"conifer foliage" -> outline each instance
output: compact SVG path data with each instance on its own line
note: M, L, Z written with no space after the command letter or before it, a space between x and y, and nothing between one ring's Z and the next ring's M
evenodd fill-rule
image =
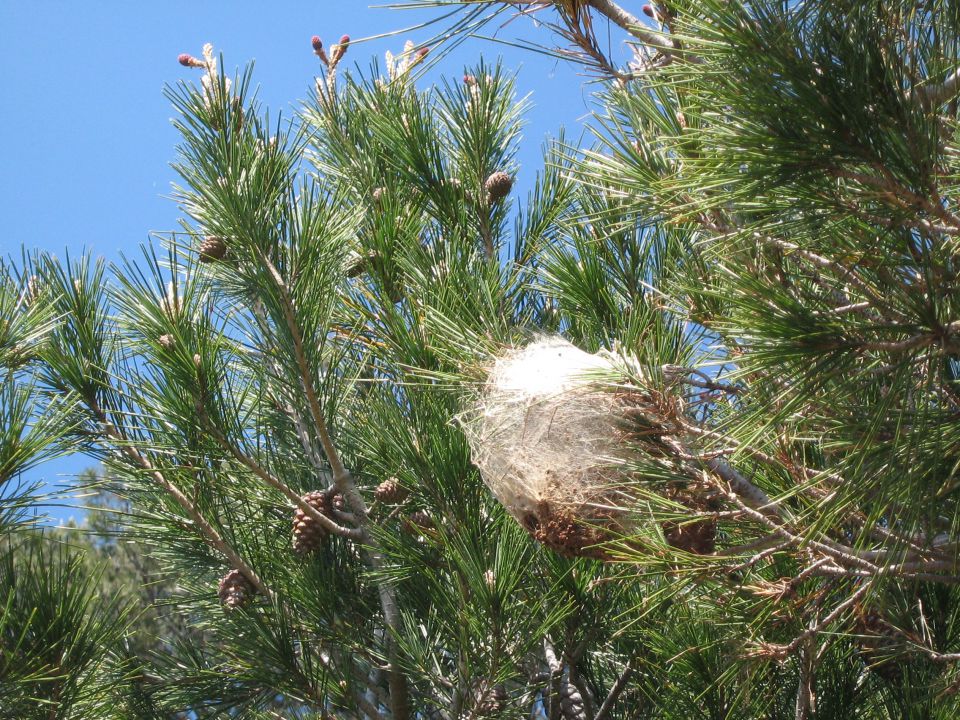
M958 306L960 7L950 2L663 1L636 17L609 0L447 3L462 10L444 38L522 10L555 31L564 52L601 77L590 144L551 143L539 174L515 161L525 107L503 67L481 63L431 87L417 80L434 52L412 44L371 73L344 72L349 36L329 48L311 38L321 74L298 119L273 122L252 96L250 71L228 78L211 48L179 60L194 79L169 90L181 136L176 193L185 225L119 266L32 256L2 286L14 320L0 325L0 357L9 369L11 418L32 418L16 398L35 398L48 412L3 431L0 482L13 477L25 447L44 452L43 428L57 428L49 443L76 442L118 476L132 509L126 533L148 541L157 562L178 578L178 606L205 635L205 646L178 645L139 682L127 716L187 712L194 716L410 718L953 718L960 712L960 310ZM26 692L58 717L116 717L108 703L76 712L31 679ZM631 62L619 63L601 39L609 30L630 39ZM89 661L75 677L98 676Z

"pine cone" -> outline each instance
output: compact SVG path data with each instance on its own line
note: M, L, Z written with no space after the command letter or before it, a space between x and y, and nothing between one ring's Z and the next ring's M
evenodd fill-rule
M498 171L491 174L485 181L484 186L487 193L488 201L491 204L497 203L506 197L510 192L512 188L514 180L508 173L502 171Z
M219 236L211 235L205 237L199 246L199 258L201 262L206 263L214 262L221 259L226 255L227 247L225 240Z
M397 478L391 477L379 484L375 491L375 497L378 502L389 504L397 504L402 502L408 495L407 491L399 482Z
M563 720L586 720L586 716L585 705L581 694L575 685L567 680L564 680L561 689L560 709Z
M490 717L495 716L501 713L506 709L508 698L507 692L503 684L497 684L492 687L488 687L477 702L476 709L476 714L480 717Z
M293 537L292 544L294 552L300 555L306 555L318 549L328 534L325 528L315 519L298 506L295 510L293 521ZM333 508L343 509L343 498L337 493L331 498L326 491L314 491L303 495L302 500L325 515L329 516Z
M855 629L860 656L869 669L888 682L895 683L901 679L903 674L901 664L904 659L896 657L903 651L903 644L899 638L895 637L893 627L877 611L860 609L858 615Z
M222 605L226 610L233 610L246 604L255 593L254 587L244 575L238 569L232 569L222 577L219 583L218 595Z
M434 528L435 524L430 514L423 510L419 510L410 514L406 521L405 526L408 532L415 533L422 533L422 531Z
M662 524L664 535L668 544L675 548L695 554L709 554L714 552L717 528L715 520L709 519L704 519L693 522L680 523L669 521Z

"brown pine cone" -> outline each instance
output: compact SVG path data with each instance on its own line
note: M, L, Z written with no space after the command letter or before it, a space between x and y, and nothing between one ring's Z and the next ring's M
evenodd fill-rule
M238 569L232 569L222 577L219 583L218 594L222 606L227 610L233 610L246 604L255 593L254 587L244 575Z
M201 262L206 263L214 262L221 259L226 255L227 247L225 240L219 236L211 235L205 237L199 246L199 258Z
M861 658L869 669L888 682L896 684L903 676L902 664L905 660L902 656L906 644L896 636L894 629L878 611L859 608L855 626L856 640Z
M292 544L294 552L300 555L305 555L318 549L328 534L326 529L314 518L298 506L295 510L293 520L293 535ZM320 512L329 516L333 508L343 509L343 498L337 493L331 498L326 491L314 491L303 495L302 500Z
M387 504L397 504L403 502L408 495L407 491L400 483L396 477L391 477L379 484L375 491L375 497L377 501Z
M487 193L488 201L491 204L497 203L505 198L510 192L512 188L514 180L508 173L501 171L496 171L489 176L484 183L484 187Z
M670 521L662 523L664 536L668 544L675 548L695 554L709 554L714 552L717 529L716 522L712 519L703 519L692 522L681 523Z
M405 523L404 526L407 531L413 533L421 533L425 530L434 528L435 524L430 514L423 510L419 510L410 514Z
M476 707L477 714L481 717L491 717L496 716L503 712L506 708L508 700L508 695L506 689L503 684L497 684L492 687L488 687L485 691L481 692Z

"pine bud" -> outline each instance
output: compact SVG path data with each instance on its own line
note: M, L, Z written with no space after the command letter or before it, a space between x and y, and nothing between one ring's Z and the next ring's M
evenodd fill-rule
M204 61L197 58L186 53L183 53L178 56L178 61L183 67L202 68L206 67L206 63Z
M227 246L225 241L222 237L211 235L205 237L199 247L199 258L201 262L206 263L214 262L223 258L227 251Z
M379 204L383 200L387 190L383 187L376 187L372 192L372 197L375 203Z
M469 87L473 87L477 85L477 80L475 76L467 74L463 75L463 83Z
M232 569L222 577L219 583L218 594L222 606L227 610L234 610L246 604L255 593L254 587L244 575L238 569Z
M171 350L175 345L175 337L171 334L167 333L162 335L158 338L158 342L161 347L166 350Z
M408 495L406 490L394 476L379 484L375 491L375 497L377 501L387 504L395 504L403 502Z
M655 12L651 4L645 4L642 8L643 13L648 17L653 18L655 17Z
M408 68L409 69L421 63L426 57L428 55L430 50L429 47L422 47L417 50L411 59L409 63Z
M341 37L339 42L331 47L330 61L330 65L333 66L337 65L347 51L350 41L350 37L346 34Z
M315 53L319 55L323 50L323 45L322 41L320 37L314 34L311 39L311 44L313 49Z
M496 171L489 176L484 183L484 187L487 193L488 201L491 204L497 203L505 198L511 191L513 184L513 179L508 173L501 171Z
M27 308L37 301L41 293L42 289L40 281L37 275L31 275L26 285L24 297L24 303Z

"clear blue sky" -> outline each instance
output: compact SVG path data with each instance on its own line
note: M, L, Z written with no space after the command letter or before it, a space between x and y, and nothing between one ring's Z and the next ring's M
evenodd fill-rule
M174 175L169 166L177 139L169 120L172 112L162 94L164 84L198 76L176 63L179 52L200 55L201 45L210 41L224 55L228 71L253 59L260 98L273 111L291 112L305 95L320 66L310 47L310 37L317 33L328 45L345 33L357 39L416 25L437 11L403 11L368 7L364 0L264 3L244 1L91 2L0 0L0 66L4 71L0 124L4 158L0 166L0 255L18 257L21 246L75 254L86 248L111 260L148 240L150 231L174 230L178 213L175 204L166 198ZM528 116L518 189L523 194L538 168L541 143L564 126L574 138L588 109L589 83L570 66L542 55L475 38L459 48L432 72L460 77L464 65L501 55L507 66L517 70L519 94L532 93L534 109ZM352 46L346 60L366 70L372 56L402 49L404 40L425 41L433 32L429 28ZM28 477L60 485L91 463L83 457L72 457L45 464ZM518 19L501 31L505 39L532 31L528 19ZM54 516L65 519L76 511L56 510ZM541 30L538 40L549 43L548 36Z

